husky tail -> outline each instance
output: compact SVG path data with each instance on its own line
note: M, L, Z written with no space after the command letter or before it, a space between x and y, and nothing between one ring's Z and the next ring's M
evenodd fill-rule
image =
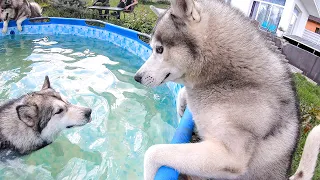
M297 170L294 175L290 177L290 180L311 180L313 176L316 165L318 155L320 148L320 124L312 129L307 138L304 148L301 160L300 161L299 166Z
M42 9L38 3L34 2L30 2L31 16L31 18L37 17L41 17L42 15Z

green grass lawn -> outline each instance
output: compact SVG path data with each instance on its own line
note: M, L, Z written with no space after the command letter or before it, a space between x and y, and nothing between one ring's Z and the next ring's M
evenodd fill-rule
M305 79L305 77L299 74L295 74L295 79L297 90L300 100L302 103L313 104L319 107L320 107L320 87L309 82Z
M306 78L300 74L295 74L294 77L295 85L296 83L297 92L300 102L302 121L302 126L301 130L299 143L295 154L294 159L292 166L292 172L295 172L299 164L306 139L310 129L315 126L320 124L320 118L319 120L320 112L320 86L315 85L306 80ZM320 157L318 157L317 165L314 177L313 179L315 180L319 180L320 178Z

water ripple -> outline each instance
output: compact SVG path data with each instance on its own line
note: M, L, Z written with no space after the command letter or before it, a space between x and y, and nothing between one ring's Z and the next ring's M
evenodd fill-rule
M54 143L30 155L11 161L6 164L0 164L0 179L34 179L38 180L63 179L142 179L143 171L143 156L147 148L153 144L160 143L168 143L171 139L176 126L176 114L171 94L165 85L155 89L149 89L133 81L133 75L143 62L141 59L120 48L108 43L101 41L70 36L49 36L45 37L27 36L6 37L0 41L0 100L5 100L17 97L28 92L40 89L45 75L49 75L53 87L67 97L71 103L87 106L93 109L92 122L82 127L64 130Z

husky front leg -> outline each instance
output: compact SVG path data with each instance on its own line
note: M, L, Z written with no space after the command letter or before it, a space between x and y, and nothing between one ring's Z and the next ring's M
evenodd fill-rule
M184 87L179 91L177 99L177 106L176 104L177 109L177 113L178 113L180 117L182 117L186 108L187 104L187 95L185 87Z
M222 178L231 179L236 178L245 173L250 157L244 150L240 154L238 149L236 153L231 151L222 143L210 141L204 141L199 143L179 144L163 144L151 146L147 151L145 155L144 164L144 180L153 180L157 171L159 167L163 166L167 166L175 169L181 173L194 176L198 176L210 178Z
M2 32L3 34L7 33L9 20L7 20L3 22L3 27Z
M290 180L311 180L314 174L314 172L316 167L317 159L319 153L320 147L320 125L314 127L311 131L307 137L306 141L302 155L298 168L294 175L290 177Z
M17 28L21 33L22 29L22 25L21 25L23 21L27 19L27 17L22 17L18 19L16 23L17 23Z

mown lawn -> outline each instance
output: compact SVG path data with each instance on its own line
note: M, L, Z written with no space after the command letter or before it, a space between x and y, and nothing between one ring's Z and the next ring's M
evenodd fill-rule
M296 83L297 92L300 102L301 115L302 125L300 136L301 136L299 142L292 166L292 172L295 172L299 164L306 139L309 132L312 128L313 127L320 124L320 86L315 85L306 80L306 78L300 74L295 74L294 77L295 85ZM315 173L313 180L319 180L320 178L320 157L318 157L317 165Z

